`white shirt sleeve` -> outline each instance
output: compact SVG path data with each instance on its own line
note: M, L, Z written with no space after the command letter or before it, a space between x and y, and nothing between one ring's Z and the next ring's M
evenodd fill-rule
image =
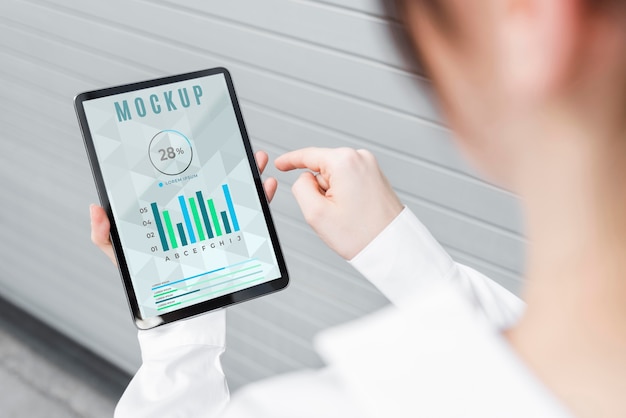
M225 349L225 310L220 310L211 313L144 331L138 331L143 363L125 391L116 408L115 418L180 417L219 417L229 401L229 392L219 358Z
M116 409L116 418L165 416L206 417L220 416L229 400L229 394L220 360L225 341L225 321L224 310L139 333L143 364L125 392ZM364 249L350 263L385 294L400 309L411 309L411 299L442 281L456 281L469 292L471 298L495 324L506 324L509 318L517 317L523 305L514 295L474 270L455 263L410 210L405 208L401 214ZM339 417L345 418L364 416L350 398L335 373L337 367L328 370L302 372L258 383L238 393L226 414L230 417Z
M465 290L472 301L496 326L503 327L510 325L520 314L524 306L520 299L497 283L471 268L455 262L411 211L406 208L364 249L351 260L350 264L371 282L399 309L408 308L412 300L421 293L444 280L454 281Z

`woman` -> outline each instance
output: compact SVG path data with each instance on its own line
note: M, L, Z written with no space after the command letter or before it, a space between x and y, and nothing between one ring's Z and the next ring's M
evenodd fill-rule
M287 153L274 162L280 170L307 169L292 188L308 222L329 246L349 261L390 298L394 307L321 336L317 347L329 365L326 369L279 378L246 388L224 413L228 393L218 360L223 348L223 312L219 312L140 333L144 363L117 407L117 416L212 416L297 417L320 416L526 417L626 417L626 156L626 4L618 0L486 0L475 2L448 0L402 0L399 5L408 33L435 85L445 115L466 155L493 181L519 194L524 205L529 243L526 268L525 309L516 298L475 271L454 263L412 214L401 205L369 152L310 148ZM111 256L107 221L101 208L92 207L92 240ZM265 188L270 199L276 188L276 181L268 178ZM266 154L257 154L261 168L268 162Z

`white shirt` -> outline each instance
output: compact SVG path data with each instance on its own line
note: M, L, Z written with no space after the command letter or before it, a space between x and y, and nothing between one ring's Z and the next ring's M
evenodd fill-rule
M500 332L515 323L523 311L524 304L508 291L471 268L455 263L411 212L406 208L381 234L350 262L360 272L389 298L391 306L360 320L325 331L316 340L316 348L328 365L322 369L296 372L250 385L237 392L229 404L229 389L219 360L225 344L225 314L223 310L139 333L143 364L129 385L117 406L115 417L186 417L259 418L354 417L571 418L570 414L528 369L508 345Z

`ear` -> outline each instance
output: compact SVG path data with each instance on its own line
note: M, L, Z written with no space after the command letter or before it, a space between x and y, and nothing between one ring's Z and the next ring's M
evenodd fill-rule
M497 14L500 18L498 28L498 42L501 53L497 55L501 60L498 64L504 88L517 99L534 101L540 97L554 93L567 85L575 75L581 42L583 36L584 0L506 0L499 3Z

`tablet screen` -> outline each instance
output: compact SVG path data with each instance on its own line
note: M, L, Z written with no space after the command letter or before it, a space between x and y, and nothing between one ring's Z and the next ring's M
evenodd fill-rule
M84 112L135 296L141 318L159 316L256 286L282 276L255 179L255 170L250 163L251 151L246 149L247 137L236 112L237 104L223 72L92 99L83 100Z

